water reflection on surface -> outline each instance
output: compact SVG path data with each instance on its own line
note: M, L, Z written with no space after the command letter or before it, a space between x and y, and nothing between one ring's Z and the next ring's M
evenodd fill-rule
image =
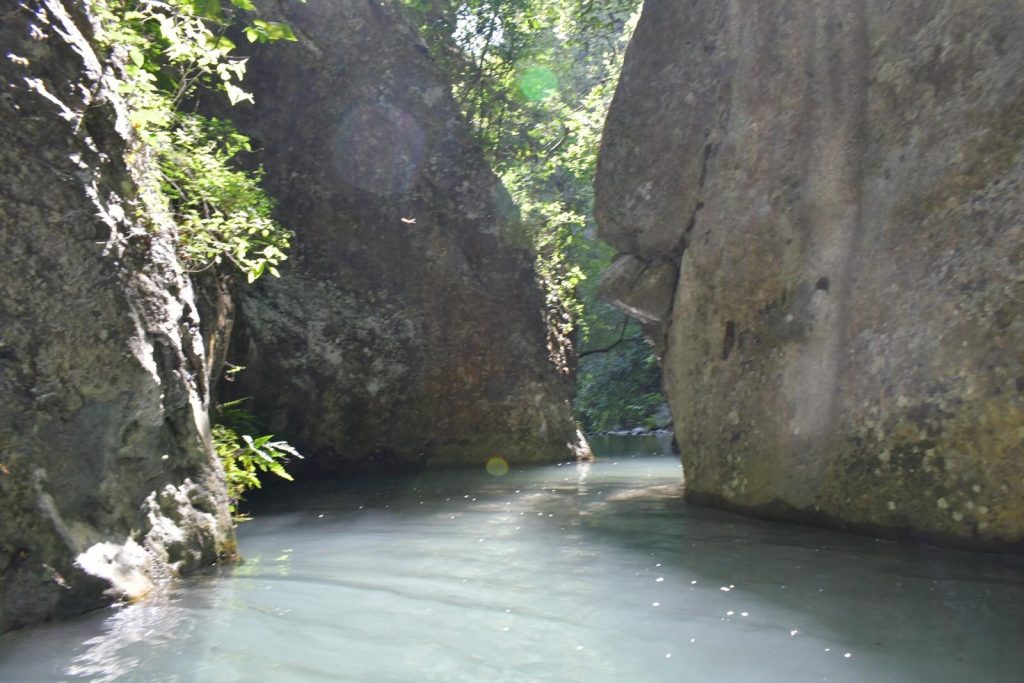
M594 443L602 457L593 463L507 472L435 473L399 481L370 481L276 500L239 531L247 563L228 574L200 579L150 601L0 638L0 681L693 681L1017 681L1024 666L1019 640L1024 618L1024 560L942 551L787 525L772 524L685 505L681 500L681 470L663 444L623 439Z

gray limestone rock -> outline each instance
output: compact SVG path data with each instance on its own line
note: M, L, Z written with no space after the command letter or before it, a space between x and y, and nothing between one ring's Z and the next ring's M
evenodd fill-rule
M602 275L598 290L599 296L608 301L627 314L646 324L663 322L671 310L678 273L673 265L663 260L648 263L632 255L620 254Z
M235 350L228 360L247 367L230 388L239 395L254 396L252 407L274 433L298 445L308 456L303 466L325 469L356 466L405 466L430 463L482 463L496 454L514 461L548 461L569 455L576 434L569 405L572 378L564 344L549 328L544 297L535 280L529 243L507 192L488 167L458 113L448 86L393 2L257 3L264 16L289 23L299 42L256 46L248 65L247 83L256 103L226 111L260 148L268 192L279 200L278 218L296 233L295 246L279 280L267 276L241 295Z
M672 307L665 320L664 376L686 473L689 498L777 518L815 521L847 528L928 538L967 546L1018 547L1024 542L1024 9L1019 1L917 0L769 3L649 0L632 41L606 128L596 183L600 234L624 253L641 260L670 259L680 270Z
M1 1L0 6L0 140L0 248L5 264L0 271L0 631L88 609L118 596L137 597L162 578L215 563L219 555L234 552L222 475L210 447L203 348L190 283L176 263L171 227L157 213L144 223L132 218L146 200L138 182L140 168L126 168L126 151L133 144L124 109L88 39L89 23L80 3L65 0Z

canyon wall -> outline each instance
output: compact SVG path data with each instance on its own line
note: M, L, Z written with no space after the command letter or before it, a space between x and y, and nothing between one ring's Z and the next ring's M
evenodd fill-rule
M1024 121L1024 9L1014 0L774 2L647 0L606 125L596 182L600 235L622 252L601 284L605 296L645 323L660 352L690 499L760 515L978 547L1020 547L1024 540Z
M287 438L309 454L303 466L324 469L484 462L496 454L515 462L548 461L567 456L576 436L570 408L571 377L566 345L548 329L544 296L535 279L531 247L510 197L488 166L458 112L445 78L430 60L421 39L405 23L397 4L366 0L342 2L257 3L263 16L290 24L299 40L253 47L246 80L256 104L224 111L256 142L266 173L265 188L279 201L277 217L296 233L295 245L279 279L265 277L241 294L235 347L228 361L247 367L227 389L234 396L252 396L251 407L273 433Z
M234 551L222 474L210 447L203 349L191 287L174 254L174 230L139 184L141 168L125 166L133 142L122 102L111 87L109 66L99 60L88 39L90 25L80 3L63 0L1 1L0 72L0 252L5 256L0 275L0 630L77 613L120 597L139 597L164 578L209 565Z

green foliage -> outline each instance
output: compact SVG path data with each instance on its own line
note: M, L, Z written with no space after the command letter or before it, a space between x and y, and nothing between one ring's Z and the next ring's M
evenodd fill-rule
M254 9L250 0L90 0L98 22L97 39L120 60L119 86L130 108L130 119L143 144L142 153L152 156L159 176L156 183L179 226L179 256L190 270L202 270L227 261L239 269L250 283L267 271L276 276L292 234L272 219L273 201L258 187L263 171L244 171L234 163L238 153L251 151L249 140L226 122L182 110L181 105L202 90L223 92L232 104L253 100L251 95L241 88L246 59L232 55L236 46L224 35L230 25L241 22L250 41L295 40L290 28L282 24L259 20L243 21L242 12Z
M283 466L291 459L304 457L293 447L284 440L273 441L273 435L250 436L258 431L258 424L251 414L239 407L247 398L219 405L219 422L212 427L214 448L223 466L226 477L230 511L237 516L237 506L244 498L245 491L261 488L260 474L269 473L290 481L294 480Z
M234 170L230 162L241 151L251 151L248 140L223 121L190 115L169 132L169 143L162 157L164 192L172 199L180 229L182 253L188 262L199 265L217 263L223 258L237 266L251 282L268 270L274 277L279 275L277 267L285 258L291 234L280 227L271 217L273 202L259 187L262 171L248 172Z
M574 295L577 287L592 271L577 252L589 249L581 242L592 241L592 183L599 137L639 0L607 0L599 4L589 0L404 0L420 23L420 30L435 59L445 67L453 81L453 93L495 170L501 175L533 233L539 275L548 293L549 310L565 335L586 319L585 304Z
M605 314L609 319L617 315L620 326L615 335L608 334L602 323L592 324L592 331L601 328L601 335L593 335L602 344L599 348L609 350L590 354L586 348L579 362L577 377L577 392L574 402L574 408L584 430L591 433L620 429L630 429L638 426L654 428L655 415L665 402L660 390L661 378L659 365L646 341L641 338L638 323L627 319L625 326L623 314L614 312L609 305Z
M283 40L296 41L296 37L288 25L276 22L269 22L257 19L252 24L244 29L245 34L250 41L263 43ZM253 9L250 3L249 9Z

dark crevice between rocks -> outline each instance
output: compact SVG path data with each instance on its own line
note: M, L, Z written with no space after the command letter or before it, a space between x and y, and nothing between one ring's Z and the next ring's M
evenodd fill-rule
M737 333L736 329L736 325L734 321L730 320L726 322L723 343L722 360L725 361L729 358L735 346Z
M220 381L226 364L237 311L235 280L230 276L215 269L191 275L199 321L199 331L205 351L205 359L200 361L189 354L189 360L197 367L206 366L206 386L201 388L209 399L211 407L215 405Z
M158 377L165 378L165 389L161 395L164 417L164 427L166 431L166 440L163 447L176 456L185 455L184 459L175 458L173 462L174 480L175 484L190 476L196 465L204 464L201 449L181 449L180 445L193 443L191 419L188 409L188 398L182 386L166 379L180 377L191 373L183 365L183 358L178 354L171 341L162 332L150 331L148 336L153 350L153 359L157 367Z
M683 253L690 242L690 237L695 227L699 214L703 209L705 205L702 197L708 174L709 163L717 150L717 145L709 142L704 146L702 164L696 193L697 199L693 212L690 216L677 249L677 253L674 254L676 264L680 263Z

